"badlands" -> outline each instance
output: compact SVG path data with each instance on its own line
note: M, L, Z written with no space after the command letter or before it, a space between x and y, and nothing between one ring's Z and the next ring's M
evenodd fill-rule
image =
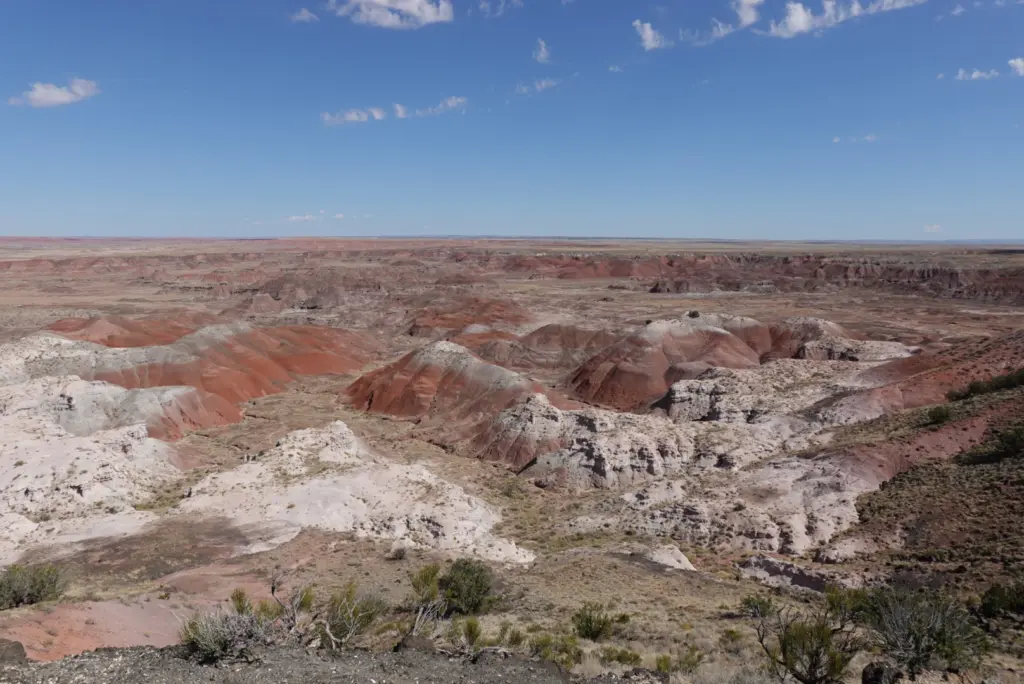
M695 652L724 663L757 646L734 613L741 597L773 585L783 592L896 580L976 595L992 582L1015 580L1024 570L1024 474L1014 462L972 465L960 457L1024 420L1024 388L1008 388L951 402L946 395L1024 367L1024 254L1010 249L952 246L492 240L61 240L1 238L0 260L0 564L54 562L71 581L61 603L0 612L0 637L21 641L31 659L51 660L105 646L162 646L176 643L180 621L196 610L221 605L236 586L264 597L271 579L332 589L354 582L398 605L410 591L409 574L425 564L469 556L489 563L505 591L500 614L483 618L485 630L506 621L532 631L560 629L584 600L610 602L630 619L621 642L645 654ZM1004 668L1018 667L1018 653L999 654Z

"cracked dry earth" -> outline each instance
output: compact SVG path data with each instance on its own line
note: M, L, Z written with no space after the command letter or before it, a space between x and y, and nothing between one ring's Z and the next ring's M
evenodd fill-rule
M222 604L236 585L264 595L270 577L332 589L353 581L399 605L409 594L409 573L424 564L471 555L492 564L506 593L501 614L483 619L485 632L507 622L525 630L562 632L581 600L611 601L633 621L616 637L652 666L655 655L699 647L713 661L742 660L753 646L748 628L729 615L740 598L763 583L820 587L823 577L852 584L890 576L894 555L915 547L916 529L883 530L863 517L866 510L890 511L881 485L950 459L1021 413L1011 395L959 404L949 424L931 426L924 414L950 391L1024 365L1024 268L1019 255L984 249L921 252L909 247L794 246L650 243L298 240L230 242L101 240L72 243L0 240L0 270L11 283L0 300L0 564L53 560L66 568L72 581L66 602L44 609L24 608L0 613L0 635L23 642L31 659L50 660L100 647L173 645L182 616ZM118 656L171 678L179 666L156 652L130 651ZM394 655L331 663L331 667L384 667ZM1009 577L1022 568L986 563L984 577ZM479 670L451 662L451 676L478 682ZM395 544L408 549L404 561L384 560ZM739 645L722 646L722 630L739 632ZM930 530L936 545L957 543L956 537ZM396 638L385 630L370 646L385 648ZM318 677L323 660L303 660Z

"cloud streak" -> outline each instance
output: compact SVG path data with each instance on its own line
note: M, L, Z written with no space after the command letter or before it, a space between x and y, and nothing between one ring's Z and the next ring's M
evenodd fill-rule
M76 103L97 95L101 92L95 81L75 78L71 80L68 86L61 86L39 82L32 84L30 90L24 92L20 95L8 98L8 104L12 106L20 106L25 105L35 108L45 108L61 106Z
M319 17L308 9L306 8L302 8L297 12L289 17L293 23L306 23L317 22L319 21Z
M336 113L324 112L319 116L326 127L366 123L370 121L383 121L389 116L386 108L376 107L370 107L363 109L358 108L340 111ZM468 104L468 97L453 96L444 99L436 106L416 110L411 115L408 108L400 104L393 104L394 115L396 119L407 119L411 116L421 117L438 115L449 111L465 109Z
M670 47L672 43L669 41L648 22L642 22L637 18L632 25L641 39L641 43L645 51L651 51Z
M416 29L432 24L453 22L454 16L452 0L328 0L327 9L339 16L350 18L351 22L391 29Z
M997 78L999 75L998 71L994 69L987 71L982 71L978 69L974 69L971 71L962 68L958 70L955 78L959 81L990 80Z
M922 4L928 0L876 0L865 6L857 0L844 4L835 0L823 0L821 13L816 15L806 6L800 2L792 0L786 4L786 15L781 21L772 21L766 34L778 38L789 39L800 35L827 30L855 18L908 8Z
M545 64L550 61L550 51L546 43L543 39L538 38L537 45L533 54L533 59L539 63Z

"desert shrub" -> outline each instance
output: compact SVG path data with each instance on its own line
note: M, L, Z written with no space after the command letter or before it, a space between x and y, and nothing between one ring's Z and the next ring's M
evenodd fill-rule
M1020 615L1024 614L1024 582L1010 585L994 584L987 589L981 598L979 609L982 615L989 618L997 617L1005 614Z
M57 566L50 564L32 566L10 565L0 575L0 611L21 606L59 599L66 589L66 581L62 571Z
M973 624L970 614L963 605L951 597L935 592L925 593L885 589L871 593L868 609L864 612L865 622L871 629L878 647L906 671L912 679L926 669L959 670L977 666L987 649L987 642L983 633Z
M781 682L791 677L801 684L839 684L844 678L851 661L864 646L845 610L834 607L831 602L808 616L789 610L782 610L758 620L757 627L757 639L766 657L768 672Z
M480 639L482 632L479 621L474 617L468 617L462 624L462 636L467 644L472 647L476 645Z
M321 643L332 648L343 646L362 633L387 609L386 604L376 596L358 594L355 583L350 583L345 589L332 595L323 613L323 620L319 623L321 634Z
M248 615L253 613L253 606L244 588L236 588L230 596L230 601L234 612L238 615Z
M437 599L440 591L439 586L440 566L436 564L432 564L423 567L411 576L411 583L416 599L419 603L426 603Z
M450 611L467 615L477 614L486 611L490 604L493 581L492 571L484 564L476 560L463 558L456 561L438 581L438 586L447 602Z
M611 635L613 627L613 619L601 604L593 602L586 602L571 618L574 634L581 638L598 641Z
M727 652L735 654L742 651L744 639L742 633L738 630L730 628L725 630L720 634L719 643L723 649Z
M601 648L598 653L599 660L603 664L618 663L623 665L635 667L640 665L642 661L642 657L640 654L625 648L617 648L613 646L607 646Z
M961 463L969 465L975 465L995 463L1012 458L1021 458L1024 454L1024 426L1019 425L996 432L992 439L974 449L965 452L958 456L957 460Z
M947 394L947 398L952 401L960 401L971 397L1014 388L1024 385L1024 368L1015 371L993 377L986 381L976 381L969 383L966 387L951 391Z
M947 422L951 419L952 413L950 409L946 406L941 405L932 407L927 413L928 422L932 425L941 425Z
M656 657L655 666L658 672L667 674L672 672L673 664L671 656L665 654L661 654Z
M673 670L685 674L690 674L697 670L705 660L707 654L697 646L690 644L684 650L680 652L673 664Z
M703 667L689 675L689 681L693 684L767 684L770 680L768 675L763 671L753 669L748 666L743 666L739 668L730 667L721 663L715 663L707 667Z
M570 669L582 660L583 652L574 636L565 635L553 636L549 634L540 634L530 640L529 645L531 655L549 661L554 662L566 668Z
M210 663L226 660L248 659L254 649L268 645L272 640L272 622L262 619L253 613L245 614L223 611L225 612L196 615L185 622L180 633L180 640L189 656L203 663Z
M757 595L747 595L742 600L740 606L740 613L748 617L755 619L759 619L770 616L776 612L777 608L772 598L767 596Z
M525 636L523 632L516 628L512 628L508 632L504 640L505 644L510 648L517 648L523 645L525 641Z

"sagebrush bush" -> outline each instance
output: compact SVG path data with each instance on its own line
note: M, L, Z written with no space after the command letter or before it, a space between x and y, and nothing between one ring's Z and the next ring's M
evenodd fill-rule
M556 663L567 669L570 669L582 661L583 652L574 636L565 635L553 636L549 634L540 634L530 640L529 645L531 655Z
M66 581L62 570L53 564L31 566L13 565L7 567L0 575L0 611L22 606L60 599L66 588Z
M613 619L601 604L593 602L586 602L571 618L574 634L581 638L598 641L611 636L613 628Z
M884 653L905 669L912 679L927 669L960 670L977 666L987 650L987 640L981 630L973 624L970 614L962 604L952 597L936 592L926 593L883 589L871 592L866 609L863 613L864 621L872 630L875 642Z
M212 663L224 660L233 660L249 658L254 649L265 646L273 642L273 622L260 617L253 613L243 614L224 611L219 613L212 613L193 616L183 626L180 633L180 641L190 656L203 663Z
M1024 615L1024 583L1017 583L1009 585L995 584L987 589L981 598L979 609L982 615L989 618L997 617L1005 614L1016 615Z
M471 615L486 612L492 599L493 577L491 570L481 561L464 558L456 561L438 581L439 588L448 604L449 612Z
M361 634L381 615L388 609L384 601L373 595L358 595L355 583L350 583L345 589L332 595L323 613L323 619L319 626L321 631L321 643L334 648L346 645L354 638Z
M411 575L411 584L416 599L418 603L428 603L437 599L440 593L439 582L441 567L436 564L431 564L423 567Z
M928 421L930 425L941 425L949 421L952 416L951 410L946 406L933 406L927 413Z
M625 648L619 648L612 646L604 646L598 652L599 661L603 664L618 663L623 665L635 667L640 665L642 661L642 657L640 654Z

